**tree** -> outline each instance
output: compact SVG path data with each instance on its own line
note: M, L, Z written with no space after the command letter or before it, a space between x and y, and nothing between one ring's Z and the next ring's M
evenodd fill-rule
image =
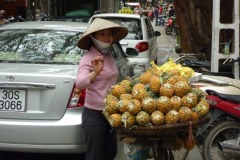
M211 53L210 55L211 50L212 32L212 16L213 0L174 0L173 2L175 10L176 17L180 32L180 37L181 53L198 53L201 48L205 47L209 48L207 55L210 60ZM221 0L221 6L221 22L225 23L229 21L229 19L233 19L231 12L233 10L233 6L234 0ZM221 33L221 41L226 42L228 37L223 35L229 35L229 30L228 32Z

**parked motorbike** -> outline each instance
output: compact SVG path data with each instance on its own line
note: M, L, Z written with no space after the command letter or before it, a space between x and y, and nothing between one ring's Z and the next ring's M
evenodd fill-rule
M166 33L168 35L172 34L171 33L173 28L174 22L176 18L177 17L170 16L172 17L168 17L165 21L165 26L164 24Z
M199 59L195 56L191 56L185 55L187 56L182 56L177 59L176 62L177 63L181 64L183 66L187 67L191 67L195 72L199 72L205 75L206 75L225 76L231 78L235 78L233 71L234 63L238 62L239 64L240 60L240 57L236 59L228 59L223 61L219 63L219 67L218 72L211 72L211 61L207 60L197 60Z
M158 16L158 24L157 22L158 26L162 26L160 25L164 26L165 24L165 23L167 16L165 15L162 15Z
M45 13L40 13L40 15L36 17L36 21L49 21L50 19L50 17Z
M7 19L10 23L17 22L22 22L27 21L20 15L19 15L15 17L11 16Z
M153 11L151 10L149 11L148 12L148 16L151 21L153 21L154 16L153 15Z
M209 86L205 87L207 95L206 97L210 105L210 117L208 121L198 129L196 136L200 145L201 141L203 139L202 150L202 155L204 160L214 160L218 159L227 160L235 160L240 159L240 88L234 87L223 81L216 80L215 80L218 84L218 86ZM197 84L203 89L204 89L204 84Z

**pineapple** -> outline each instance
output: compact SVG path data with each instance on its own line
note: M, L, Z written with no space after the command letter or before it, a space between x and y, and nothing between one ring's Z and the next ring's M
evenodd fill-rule
M134 78L132 82L132 84L135 84L140 83L140 79L138 75L137 77Z
M173 85L178 81L177 76L174 75L170 77L163 82L164 83L168 83Z
M133 84L132 93L136 91L137 90L141 89L145 89L145 85L141 83L136 83L134 86Z
M141 110L142 112L142 105L140 101L135 99L131 99L133 100L130 100L127 106L127 111L134 115L137 115Z
M154 111L151 115L151 121L153 125L161 125L165 123L165 118L164 114L160 111Z
M120 100L122 100L126 99L131 100L133 98L131 94L130 94L124 93L126 94L121 94L120 96Z
M147 97L149 97L149 93L145 90L147 89L141 89L137 90L134 90L132 94L134 99L136 99L140 101L143 101L141 100Z
M118 114L117 113L110 115L110 116L108 120L111 126L114 127L122 126L121 115L122 114Z
M139 78L140 82L140 83L145 84L147 84L151 78L152 77L152 73L149 71L144 72L143 74L141 74Z
M203 98L205 98L206 95L208 95L199 88L195 87L193 87L190 92L196 94L198 98L198 102L199 101Z
M182 76L183 76L187 78L189 78L193 76L194 74L194 70L192 68L188 67L183 67L181 68Z
M209 104L206 99L201 99L200 102L196 105L197 106L193 108L193 111L197 112L199 115L201 117L205 116L209 111L209 106L210 108Z
M146 71L153 73L151 74L155 75L159 77L161 74L162 76L162 71L158 69L155 67L151 67Z
M193 108L197 105L198 101L197 95L193 93L188 93L188 94L182 97L181 102L182 100L182 105L186 107Z
M201 104L205 106L206 106L207 110L209 110L210 106L209 102L206 100L208 99L202 98L201 99L199 102Z
M123 123L124 127L129 128L135 125L136 123L136 117L127 111L128 112L124 112L121 116L121 120Z
M133 98L138 100L141 101L142 101L142 99L149 96L149 95L144 84L140 83L139 83L135 85L134 86L132 92L132 94Z
M137 114L136 119L136 121L138 125L143 126L144 126L150 123L151 119L150 115L146 112L145 111L141 111Z
M104 109L103 112L102 112L106 119L108 120L111 114Z
M118 109L120 113L123 113L127 111L127 106L130 100L128 99L123 99L119 101L118 105Z
M143 110L150 114L155 111L156 111L156 102L153 98L149 97L147 97L143 99L142 102L142 106Z
M179 75L175 75L173 76L176 80L177 78L177 81L183 81L188 82L188 79L186 77Z
M199 121L199 114L197 112L193 111L191 112L192 116L192 121Z
M187 93L191 91L191 87L189 83L185 81L179 81L175 83L174 86L174 91L175 95L176 95L180 97L182 97L186 95Z
M170 99L169 98L165 96L162 96L158 98L157 101L157 109L163 113L164 114L170 111L172 108L170 104Z
M125 79L123 80L119 83L119 84L123 86L125 89L127 93L131 93L132 87L132 82L130 80L126 79Z
M115 84L117 85L114 85L111 91L112 95L117 96L115 97L119 98L121 94L125 94L126 93L126 89L121 85L119 84Z
M179 121L182 122L188 122L192 120L192 110L190 108L186 107L181 107L178 112L179 114Z
M177 82L180 81L184 81L189 82L187 81L189 80L184 77L178 74L178 73L173 75L169 77L169 72L168 74L168 78L165 79L163 83L169 83L173 85Z
M172 69L169 71L168 72L169 75L177 75L181 76L181 74L179 70L175 68L173 69Z
M182 104L181 102L181 98L177 96L174 96L170 98L170 105L173 107L171 108L177 111L181 108Z
M107 95L104 100L104 103L106 103L106 101L113 100L114 101L118 101L118 98L115 96L111 94L107 94Z
M149 82L149 87L151 91L158 94L160 89L161 84L160 79L158 76L154 75L153 75Z
M110 114L117 113L118 111L118 105L119 101L117 100L106 100L105 103L104 111L109 113Z
M179 113L178 112L174 110L169 110L171 111L167 112L165 116L166 124L170 125L171 124L175 124L179 122Z
M170 98L174 95L174 92L173 85L169 83L164 83L160 88L160 95L162 96L166 96Z

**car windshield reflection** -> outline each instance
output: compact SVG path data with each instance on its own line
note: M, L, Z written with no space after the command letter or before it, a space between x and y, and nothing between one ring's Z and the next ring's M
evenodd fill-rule
M2 62L6 61L14 63L35 63L58 64L78 64L81 57L87 51L79 49L76 45L79 39L79 37L82 33L74 31L46 30L5 30L0 32L0 61Z

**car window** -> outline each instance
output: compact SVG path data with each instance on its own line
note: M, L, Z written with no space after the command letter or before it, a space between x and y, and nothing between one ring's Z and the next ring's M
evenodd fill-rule
M103 18L111 21L112 21L121 25L127 28L129 32L127 36L123 39L141 40L143 39L142 30L141 22L140 19L123 18L109 17L105 17Z
M6 30L0 31L0 61L5 61L17 63L52 63L67 64L72 63L77 64L82 56L86 51L79 49L76 45L79 39L80 33L73 31L49 30L24 30Z
M78 43L79 37L82 33L79 33L75 31L47 30L6 30L4 31L0 31L0 62L19 63L33 63L56 64L78 64L81 58L86 51L78 48L76 44ZM123 57L124 53L119 42L112 45L112 54L114 59L116 60Z
M146 26L147 28L147 32L149 39L155 38L154 37L154 31L150 21L151 20L145 19Z

